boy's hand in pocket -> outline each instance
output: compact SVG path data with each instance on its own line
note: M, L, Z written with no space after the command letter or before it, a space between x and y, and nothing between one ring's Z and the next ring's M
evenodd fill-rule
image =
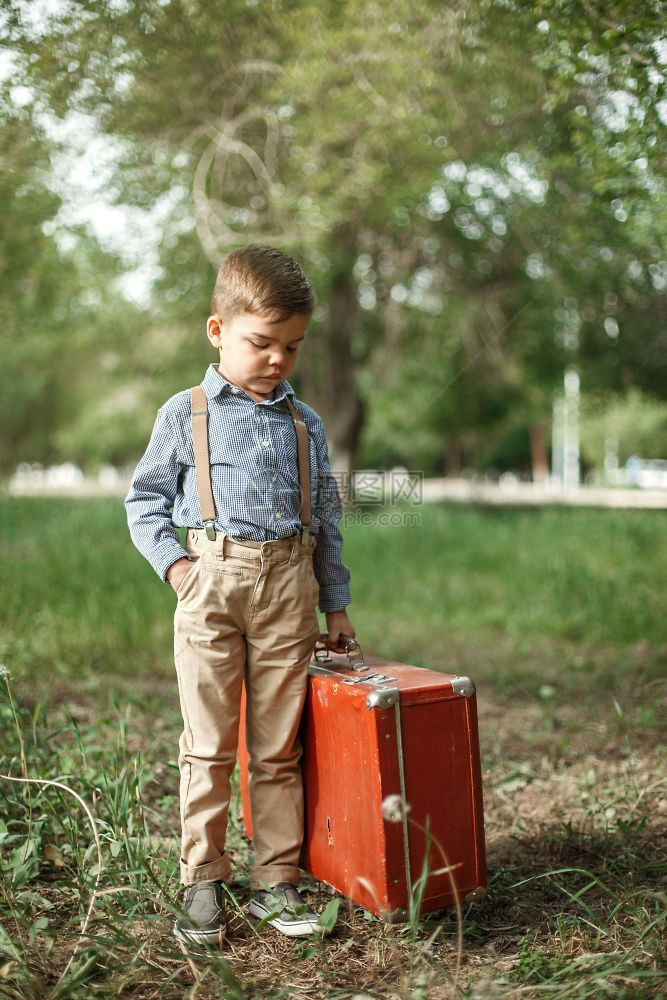
M196 563L184 557L175 561L168 569L166 575L167 580L171 585L174 591L177 591L181 583Z

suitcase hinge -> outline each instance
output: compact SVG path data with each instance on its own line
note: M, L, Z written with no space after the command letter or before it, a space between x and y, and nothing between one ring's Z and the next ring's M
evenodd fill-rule
M471 697L475 692L476 688L474 683L470 678L463 676L454 676L451 681L452 690L457 694L467 698Z

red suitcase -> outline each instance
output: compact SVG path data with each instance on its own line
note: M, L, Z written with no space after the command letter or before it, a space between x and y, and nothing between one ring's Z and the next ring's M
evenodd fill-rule
M482 898L487 888L475 687L468 678L440 673L371 656L338 654L316 649L309 670L309 688L302 724L305 806L304 869L385 920L406 920L411 891L423 873L428 840L428 875L421 897L420 910L423 914L459 902ZM239 750L242 808L246 832L252 837L243 708Z

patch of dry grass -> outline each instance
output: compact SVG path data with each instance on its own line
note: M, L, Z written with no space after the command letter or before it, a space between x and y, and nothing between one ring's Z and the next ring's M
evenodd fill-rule
M0 781L0 994L1 998L151 997L347 998L542 997L652 997L660 995L664 960L666 788L662 745L667 644L660 594L665 592L665 521L656 512L518 511L430 506L422 509L422 527L347 531L346 558L353 570L354 616L366 651L473 677L478 683L490 883L488 899L464 908L460 975L456 981L458 930L454 913L431 914L422 924L386 927L357 908L341 907L337 928L321 945L285 939L270 927L257 934L245 915L249 847L233 810L229 838L238 876L232 890L238 904L224 949L198 962L185 956L170 931L180 894L177 741L181 726L171 652L172 596L130 546L121 504L14 500L5 498L1 523L13 574L4 578L1 653L11 669L28 775L64 781L82 796L96 817L104 863L97 888L115 890L97 897L84 936L80 934L96 881L96 850L85 814L70 794ZM0 772L20 776L23 762L10 701L0 698ZM331 897L324 887L305 880L311 900L321 909ZM75 959L60 987L55 986L76 950Z
M429 915L421 924L386 926L359 907L342 904L334 933L322 941L289 940L268 926L259 933L245 914L249 852L236 812L231 817L230 842L237 870L225 947L198 957L185 954L170 931L179 896L177 775L172 758L179 725L176 714L106 713L81 701L72 710L19 707L28 771L67 779L91 804L98 819L107 867L99 885L123 890L98 897L83 942L78 937L93 883L90 832L76 810L33 791L31 822L25 791L0 783L6 825L2 853L0 996L15 997L127 996L136 998L195 997L428 998L507 996L656 996L663 924L667 806L663 756L652 732L642 731L636 747L613 707L546 709L540 703L481 698L480 707L490 890L487 900L464 909L464 948L457 982L457 927L453 911ZM306 877L304 884L309 900L320 910L332 896L326 887ZM8 711L2 717L3 746L18 748ZM53 989L78 943L77 957L59 991ZM20 757L14 754L11 772L20 773Z

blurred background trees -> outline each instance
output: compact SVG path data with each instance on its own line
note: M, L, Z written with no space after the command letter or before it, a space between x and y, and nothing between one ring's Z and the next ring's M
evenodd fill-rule
M602 467L607 409L624 451L665 447L645 430L664 412L667 383L665 201L664 5L657 3L483 0L467 3L276 0L267 4L243 0L64 0L59 6L10 0L4 6L3 40L12 65L2 85L6 116L2 125L5 277L0 292L4 322L3 414L8 431L1 458L5 474L21 459L133 462L145 444L155 411L168 395L199 380L214 355L203 333L215 268L227 251L252 241L276 244L301 259L314 283L319 304L293 383L325 419L336 465L422 468L427 474L456 474L466 467L540 473L548 459L552 402L568 365L578 369L593 428L583 456ZM115 151L104 184L107 200L142 212L155 244L155 264L140 290L122 273L147 264L131 247L101 247L86 226L68 224L50 165L63 151L57 125L76 118L90 133L89 170L95 174L94 138L102 135Z

